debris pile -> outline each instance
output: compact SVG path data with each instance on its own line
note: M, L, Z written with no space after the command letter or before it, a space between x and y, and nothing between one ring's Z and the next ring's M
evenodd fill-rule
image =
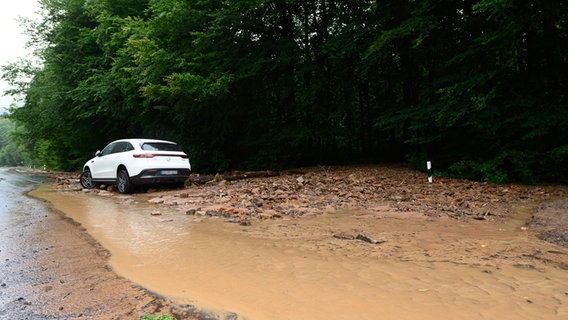
M374 166L320 167L298 169L279 172L268 171L248 172L235 172L213 175L192 174L186 187L182 189L151 189L142 195L148 197L148 204L170 207L197 218L208 217L222 218L226 221L248 225L252 219L278 219L317 215L347 210L355 210L377 215L390 211L413 213L430 217L448 217L460 219L492 220L507 216L513 205L521 201L536 202L567 195L566 187L549 186L498 185L485 182L479 182L436 177L433 184L428 182L426 173L405 166L395 165ZM51 173L59 188L65 191L81 191L77 174ZM114 194L112 186L101 186L95 193L107 196Z
M316 215L346 210L356 210L378 215L387 211L407 212L425 215L431 217L450 217L458 219L467 219L490 220L506 216L514 204L520 201L539 201L566 194L566 188L552 187L537 187L514 185L499 185L483 182L477 182L443 178L437 178L433 184L428 183L426 174L403 166L367 166L355 167L312 168L283 172L277 175L272 172L262 172L265 174L235 174L190 178L193 183L181 190L155 190L150 193L149 203L175 207L180 211L197 216L220 217L229 222L239 223L253 219L277 219Z

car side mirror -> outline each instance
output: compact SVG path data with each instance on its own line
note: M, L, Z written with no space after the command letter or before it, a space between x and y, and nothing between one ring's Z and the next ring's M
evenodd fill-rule
M101 151L99 149L95 154L96 157L99 157L101 155Z

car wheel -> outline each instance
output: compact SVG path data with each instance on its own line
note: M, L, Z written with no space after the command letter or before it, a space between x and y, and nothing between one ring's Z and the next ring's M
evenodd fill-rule
M133 189L133 185L131 181L128 173L126 169L122 168L118 170L117 177L117 189L120 193L125 194L132 193Z
M80 179L80 183L83 188L88 189L92 189L96 187L96 184L93 182L91 172L87 169L81 174Z

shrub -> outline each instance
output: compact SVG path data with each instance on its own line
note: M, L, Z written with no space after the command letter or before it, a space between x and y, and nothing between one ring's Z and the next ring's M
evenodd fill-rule
M496 163L496 161L484 161L479 162L473 161L463 161L452 164L449 168L450 175L456 178L463 179L490 182L500 184L507 183L509 180L507 172L500 168Z
M167 315L164 314L159 316L150 315L146 315L142 316L141 320L176 320L176 319Z

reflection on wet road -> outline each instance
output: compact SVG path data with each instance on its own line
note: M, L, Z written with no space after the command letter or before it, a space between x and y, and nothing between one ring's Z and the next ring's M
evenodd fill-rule
M356 255L328 244L295 238L294 229L345 223L341 217L257 223L250 227L222 223L213 219L195 222L193 218L180 213L166 212L162 215L151 215L155 210L139 196L130 197L114 196L109 198L88 194L52 191L47 187L42 187L34 194L52 202L56 208L83 225L93 237L112 253L111 264L116 272L149 289L183 303L191 304L203 309L234 312L244 319L513 319L560 319L568 317L568 278L565 270L554 268L536 270L505 265L497 267L446 261L431 261L416 259L379 259L377 255ZM424 228L425 221L405 221L410 229ZM452 243L449 237L446 242L423 244L433 250ZM270 238L272 230L286 230L288 236ZM498 238L498 231L478 230ZM514 244L514 234L508 232L504 236ZM457 232L479 232L474 228L464 229ZM380 252L381 246L372 248Z
M0 229L7 227L22 219L21 215L12 214L12 211L21 208L23 201L24 193L28 191L42 182L42 179L30 177L19 173L13 168L0 168Z

